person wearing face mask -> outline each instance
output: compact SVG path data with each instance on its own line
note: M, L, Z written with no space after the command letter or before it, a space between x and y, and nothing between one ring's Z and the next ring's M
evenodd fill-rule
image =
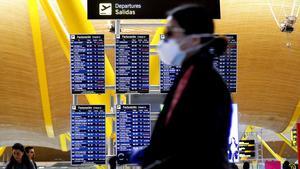
M171 10L168 14L165 38L158 46L158 52L162 61L166 64L171 65L181 65L182 69L164 102L164 107L158 119L152 135L150 144L140 155L141 164L144 169L207 168L202 164L209 164L209 169L227 169L228 165L227 158L227 151L230 126L230 122L232 111L232 103L230 94L222 78L214 68L213 63L213 58L219 56L226 50L227 42L225 38L214 36L214 24L212 18L204 7L196 5L184 5Z
M24 147L23 145L19 143L15 143L12 147L12 155L10 159L10 160L5 169L35 169L33 165L30 161L28 157L25 153Z

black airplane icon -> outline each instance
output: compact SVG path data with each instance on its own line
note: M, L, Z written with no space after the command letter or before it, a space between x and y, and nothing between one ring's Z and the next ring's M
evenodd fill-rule
M112 6L108 5L110 6L108 6L102 5L103 9L100 10L102 11L104 11Z

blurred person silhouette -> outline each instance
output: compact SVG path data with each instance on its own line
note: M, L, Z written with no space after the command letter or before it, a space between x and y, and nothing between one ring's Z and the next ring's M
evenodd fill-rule
M37 166L35 160L35 151L33 147L31 146L27 146L26 148L25 146L25 151L27 155L32 163L34 165L35 169L37 169Z
M237 165L234 163L229 163L229 169L239 169Z
M285 160L282 166L282 169L291 169L290 164L290 162L286 160Z
M246 161L246 162L243 163L243 169L250 169L250 163Z
M12 147L12 155L10 159L10 160L5 169L35 169L33 165L30 161L28 157L25 153L24 147L23 145L19 143L15 143Z
M178 7L168 12L167 24L164 38L158 46L158 52L162 61L166 64L171 65L181 65L181 71L174 83L164 102L164 107L160 114L151 137L150 145L141 152L135 153L136 157L132 157L133 161L137 159L144 169L165 169L188 168L205 168L203 164L209 164L210 169L228 169L227 152L228 140L231 122L232 106L231 96L222 78L213 66L213 59L220 56L226 49L227 43L226 38L218 37L214 36L214 24L211 16L204 7L196 5L191 4Z

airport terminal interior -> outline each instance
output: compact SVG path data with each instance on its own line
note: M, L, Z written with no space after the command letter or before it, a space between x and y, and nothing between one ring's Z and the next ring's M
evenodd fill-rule
M12 146L16 143L34 147L37 168L58 168L109 169L108 160L116 155L121 162L116 168L141 168L128 162L127 153L140 146L146 146L150 143L151 133L159 115L164 106L164 100L180 70L180 66L166 65L160 59L157 49L159 42L165 39L166 11L185 3L204 3L208 9L214 12L215 35L227 38L228 45L225 53L214 61L214 65L226 84L233 100L233 107L230 135L228 139L228 161L235 164L242 169L244 162L249 162L251 169L281 169L286 160L291 168L297 168L300 148L297 139L300 133L300 57L300 26L299 22L300 0L185 0L170 2L166 0L130 0L126 1L118 0L0 0L0 78L0 168L5 168L12 156ZM198 138L209 139L200 131L192 136L187 134L186 139ZM207 119L198 119L200 123ZM211 130L208 125L204 130Z

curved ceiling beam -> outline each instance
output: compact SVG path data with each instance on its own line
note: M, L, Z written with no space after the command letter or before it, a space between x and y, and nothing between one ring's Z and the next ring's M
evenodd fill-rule
M49 21L51 26L53 29L60 44L66 57L68 62L70 63L70 48L69 35L61 20L59 18L54 11L48 0L40 0L40 3Z
M287 127L282 133L286 133L291 131L297 122L299 118L300 114L300 101L299 101L293 114L290 121L288 126Z
M37 68L38 78L40 89L40 93L41 97L43 114L44 118L45 126L48 137L53 138L54 136L54 132L52 120L52 115L51 111L49 95L46 69L45 62L41 33L39 16L38 9L38 5L36 1L37 0L28 0L28 7L29 11L30 21L32 32L33 42Z
M246 128L242 137L241 140L247 140L248 136L252 133L254 132L255 128L254 126L248 125Z

